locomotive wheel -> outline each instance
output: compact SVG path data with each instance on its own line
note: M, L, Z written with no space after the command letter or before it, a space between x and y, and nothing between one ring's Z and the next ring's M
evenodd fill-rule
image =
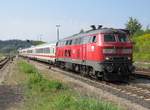
M60 67L61 69L65 69L65 63L61 62L63 63L60 63Z
M93 78L96 79L97 78L94 70L92 67L88 67L88 75Z
M75 70L76 72L80 72L80 66L79 65L75 65L74 71Z
M87 70L86 66L82 66L80 71L82 76L86 76L84 77L88 76Z
M109 75L108 77L108 72L105 71L103 76L103 80L108 81L109 81L109 77L108 79Z
M100 80L104 80L104 74L101 72L97 71L96 74L97 79Z

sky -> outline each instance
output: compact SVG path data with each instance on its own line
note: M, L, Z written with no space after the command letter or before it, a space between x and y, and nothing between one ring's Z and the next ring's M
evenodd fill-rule
M51 42L56 41L56 25L60 23L60 38L63 38L79 32L82 29L87 30L92 24L97 25L101 24L103 27L124 28L129 18L130 17L137 18L144 27L150 24L150 0L0 0L0 40L17 39L28 40L26 39L33 40L43 40L47 42Z

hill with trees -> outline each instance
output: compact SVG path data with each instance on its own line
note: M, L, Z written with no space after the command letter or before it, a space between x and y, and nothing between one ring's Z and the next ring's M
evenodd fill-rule
M25 41L21 40L9 40L1 41L0 39L0 53L8 54L11 53L16 53L19 48L26 48L32 46L42 44L46 42L40 41L34 41L30 40L32 41L28 40Z

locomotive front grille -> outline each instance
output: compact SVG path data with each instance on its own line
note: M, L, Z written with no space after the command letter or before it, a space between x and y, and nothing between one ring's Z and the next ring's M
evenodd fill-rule
M110 60L106 60L103 62L104 70L107 70L109 72L116 72L114 73L123 72L127 72L131 71L130 67L132 67L132 61L127 59L129 58L127 57L112 57L110 58L108 59Z
M124 63L132 61L127 58L129 57L107 57L107 59L103 62L106 63Z
M128 61L128 58L126 57L112 57L112 60L115 61L120 62L124 61Z

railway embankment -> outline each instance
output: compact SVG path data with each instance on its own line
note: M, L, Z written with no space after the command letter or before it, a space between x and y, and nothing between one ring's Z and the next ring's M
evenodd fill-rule
M125 86L121 85L121 86L114 85L112 86L118 87L114 90L119 90L119 91L112 94L112 91L109 91L110 89L104 87L108 86L110 87L111 85L100 84L102 82L98 83L95 83L94 81L90 81L91 82L93 83L94 82L94 84L89 84L89 82L89 80L84 81L81 79L85 79L79 76L71 75L72 73L63 74L63 72L55 70L49 70L49 67L44 64L38 62L32 61L29 62L36 67L42 73L44 77L50 79L48 78L56 79L63 82L70 85L68 86L70 87L76 91L80 94L91 97L95 98L99 100L100 99L108 101L113 103L121 107L126 110L148 110L139 104L138 103L134 103L134 101L138 101L140 100L136 100L136 95L132 96L132 93L129 94L129 91L127 92L125 91L130 89L128 87L126 84ZM142 90L138 90L138 91L133 87L131 88L135 91L137 91L134 93L137 93L141 91ZM119 97L117 96L121 93L123 94L120 96L124 96L127 98L121 98L119 95ZM100 85L101 85L102 88L99 88ZM143 86L142 84L142 87L145 87L145 85ZM140 101L141 103L145 103L141 101ZM132 101L130 100L131 98L132 100ZM136 86L138 87L137 84ZM127 89L126 88L127 86Z
M21 110L20 107L20 106L23 101L22 88L19 83L19 80L21 80L20 75L17 69L16 62L7 62L0 70L0 110Z
M72 89L66 84L59 80L54 79L54 77L49 77L49 78L44 75L33 66L25 61L19 61L18 65L19 67L19 71L26 76L26 80L24 80L25 87L24 104L24 109L35 110L47 110L51 109L56 110L67 110L65 109L74 110L117 110L122 110L120 109L122 108L115 104L101 100L97 100L93 98L89 97L85 95L82 95L78 93Z

